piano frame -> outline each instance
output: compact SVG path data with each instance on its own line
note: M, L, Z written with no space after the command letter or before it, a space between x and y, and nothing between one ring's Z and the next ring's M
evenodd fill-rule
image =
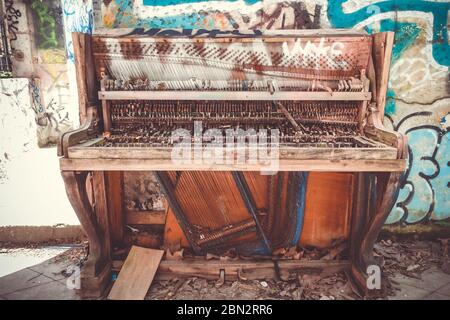
M82 294L86 296L101 296L110 283L112 266L111 251L115 231L123 226L120 208L114 207L109 197L114 197L108 176L113 172L132 171L211 170L222 171L259 171L262 167L257 164L237 164L207 165L194 163L174 166L170 158L170 148L155 148L143 151L138 148L116 149L88 148L94 143L102 140L101 130L109 127L107 110L109 101L115 100L138 99L176 99L177 95L184 99L234 99L234 92L196 92L106 91L97 75L99 66L94 62L93 37L123 37L129 30L109 30L98 33L93 36L77 33L72 33L80 108L80 118L82 125L79 129L62 134L58 146L61 171L68 197L89 239L89 257L82 271ZM274 92L246 92L244 99L241 95L239 100L360 100L367 111L366 125L362 128L364 135L376 143L382 143L389 147L360 150L351 149L329 150L280 148L279 171L291 171L353 172L356 179L350 238L350 258L346 269L356 287L364 295L377 294L380 290L369 290L366 285L368 266L381 264L373 255L373 246L384 223L394 203L402 177L407 165L407 142L405 136L388 130L382 125L394 34L389 32L372 35L373 42L370 63L366 73L368 81L365 92ZM300 30L289 31L289 35L314 37L329 36L344 36L358 41L363 33L343 30ZM88 194L87 180L90 175L94 177L94 192L103 202L93 204ZM287 32L268 32L266 41L280 41ZM226 39L219 41L251 41L244 38ZM194 41L208 41L203 38Z

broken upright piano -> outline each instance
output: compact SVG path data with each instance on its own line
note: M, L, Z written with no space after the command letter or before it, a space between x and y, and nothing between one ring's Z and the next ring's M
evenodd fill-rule
M132 30L108 30L89 35L74 33L73 38L82 127L62 134L58 148L61 170L69 199L89 239L89 257L82 271L82 291L88 295L101 295L111 280L114 247L121 246L127 223L123 200L123 173L134 171L154 172L168 204L165 233L179 231L179 242L197 256L211 252L220 254L232 248L243 254L255 255L255 261L214 263L218 273L225 269L227 279L232 279L258 263L256 256L270 256L276 249L296 247L302 234L303 212L307 202L318 202L322 187L306 196L308 173L346 173L352 186L342 199L348 212L348 225L345 237L348 247L343 265L357 288L366 295L373 292L366 287L367 266L379 264L372 252L374 244L395 200L402 174L406 167L407 146L405 136L383 128L383 118L394 33L367 34L362 32L342 30L308 30L249 32L216 32L200 35L188 30L155 33ZM271 144L276 142L276 164L275 170L245 157L236 162L238 151L227 151L226 141L215 140L215 148L235 161L211 162L195 161L196 152L205 150L213 139L206 132L212 129L221 134L228 130L266 130ZM183 137L172 133L179 129L188 134L188 161L174 161L174 149ZM287 269L291 272L301 271L309 262L300 260ZM244 148L253 141L248 136L239 145ZM212 276L215 271L207 270L196 276ZM210 262L202 262L199 271ZM325 195L321 203L329 201Z

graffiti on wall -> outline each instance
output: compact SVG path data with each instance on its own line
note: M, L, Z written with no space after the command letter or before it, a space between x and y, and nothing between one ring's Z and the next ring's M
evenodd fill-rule
M391 70L391 76L386 109L387 114L395 114L397 98L409 103L423 103L430 104L439 99L448 96L449 90L446 83L450 61L450 46L447 25L450 12L450 2L434 2L418 0L406 1L393 0L389 1L364 1L328 0L328 8L327 15L332 27L341 28L363 28L370 33L377 31L395 31L395 37L393 53L393 64Z
M409 163L406 180L401 187L399 195L388 219L388 223L402 222L409 223L415 223L430 219L435 220L441 220L450 218L450 129L447 123L450 119L450 111L446 117L448 120L443 119L442 127L431 125L421 125L405 130L409 144ZM401 130L403 125L409 120L415 117L424 117L431 116L431 111L423 111L413 113L401 120L398 124L394 125L394 129Z
M321 1L292 1L226 0L209 2L200 0L168 0L164 1L142 0L111 0L103 1L102 8L103 26L115 28L122 27L132 28L136 27L143 28L228 29L302 29L319 28L322 9ZM435 2L419 0L405 1L401 0L375 1L328 0L326 15L332 27L339 28L366 27L367 31L372 32L372 25L379 22L380 26L377 31L396 31L396 45L394 49L394 57L398 58L403 50L411 46L418 36L420 29L415 23L397 21L399 13L405 13L409 16L417 17L423 19L424 15L430 15L432 34L430 41L432 45L432 53L435 61L444 66L450 66L450 47L447 26L450 3L443 1Z
M61 19L61 8L59 3L54 1L48 1L34 0L30 6L34 15L35 26L37 47L43 49L55 49L61 47L63 44L63 39L58 39L56 35L63 35L63 28L62 21L57 22L57 18Z
M254 37L261 36L262 32L259 30L248 31L234 30L225 31L216 29L209 30L203 29L169 29L153 28L149 29L139 28L134 28L132 31L126 34L128 36L137 35L141 36L166 37L178 37L182 36L190 38L205 37L210 38L214 38L222 36L249 37Z
M450 61L450 46L447 26L450 9L450 2L435 2L418 0L406 1L393 0L389 1L362 1L328 0L327 17L333 27L343 28L362 27L370 33L377 31L395 31L395 35L390 82L385 112L387 120L393 129L405 133L409 140L409 164L406 179L401 188L399 195L388 219L387 223L416 223L421 221L446 219L450 217L450 167L449 124L445 121L450 105L448 81ZM406 110L421 109L415 113Z
M14 0L4 0L5 10L5 14L7 22L8 35L10 39L10 41L13 41L17 40L17 36L19 20L22 16L22 12L14 7Z
M196 0L161 1L139 0L116 0L114 1L103 1L102 8L102 23L104 27L113 28L125 27L130 28L173 28L196 29L218 29L222 30L237 29L304 29L319 28L322 7L319 3L307 6L303 1L282 1L266 4L260 0L225 0L212 2Z
M93 27L92 10L92 0L4 0L5 19L9 38L12 45L12 63L15 77L32 79L29 91L32 103L31 108L34 112L37 134L37 141L39 146L45 146L56 143L61 132L66 131L78 125L78 101L71 43L71 31L91 32Z
M32 79L30 89L32 100L32 106L35 111L38 135L38 145L42 147L48 144L52 144L56 143L58 138L61 133L73 128L73 117L76 116L76 112L71 112L77 110L70 91L67 72L66 65L56 64L54 65L39 65L37 69L39 73L39 79Z
M80 32L84 33L91 34L93 29L93 12L92 5L91 1L83 0L62 0L63 10L63 14L65 25L66 25L65 30L66 44L67 56L70 61L74 62L74 56L71 35L72 32Z
M450 2L436 2L420 0L409 0L411 1L396 0L372 2L350 13L345 13L343 6L349 0L328 0L328 19L334 27L345 28L351 28L363 21L365 21L375 15L382 15L386 13L413 12L417 12L431 14L433 23L432 47L434 59L441 65L450 66L450 46L447 25L448 13L450 9ZM392 31L396 31L394 23ZM362 3L367 3L367 1L359 1Z

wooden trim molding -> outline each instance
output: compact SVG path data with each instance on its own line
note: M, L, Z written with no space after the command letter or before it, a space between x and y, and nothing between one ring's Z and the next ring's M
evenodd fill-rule
M172 171L176 170L181 171L257 171L264 170L265 167L258 164L209 165L203 164L184 164L176 165L169 159L161 160L163 159L76 159L60 158L60 164L61 170L113 171ZM280 159L279 164L278 171L318 171L322 172L326 171L347 172L402 172L406 170L407 164L405 159L379 160L286 160Z

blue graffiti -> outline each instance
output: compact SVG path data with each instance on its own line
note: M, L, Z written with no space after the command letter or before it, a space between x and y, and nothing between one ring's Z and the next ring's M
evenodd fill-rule
M390 115L395 114L396 110L396 107L395 94L393 90L389 88L386 95L387 96L385 108L385 115Z
M418 11L433 14L433 42L432 46L434 59L440 64L446 66L450 66L450 47L447 26L448 12L450 9L450 2L435 2L420 0L394 0L377 2L362 8L352 13L344 13L343 4L348 0L328 0L328 19L334 27L343 28L350 28L362 21L366 20L374 14L401 11ZM396 31L394 24L394 30Z
M65 21L66 27L66 44L67 56L68 60L74 62L74 57L73 46L70 35L71 32L79 32L83 33L92 34L93 30L93 11L91 6L87 5L80 5L77 0L63 0L63 13Z
M450 135L448 131L442 131L440 128L432 126L422 126L407 131L409 150L409 168L407 174L407 178L404 184L401 188L396 203L392 209L386 223L394 223L398 222L415 223L428 219L439 220L450 218Z
M117 28L121 26L119 24L126 26L130 26L133 24L132 23L125 21L123 21L124 14L131 5L130 1L128 0L116 0L116 4L118 8L117 11L116 17L113 26L113 28ZM129 14L125 16L129 19L128 20L131 18Z
M405 22L401 22L395 21L391 19L387 19L380 22L380 31L382 32L395 30L395 34L394 45L392 55L392 59L395 60L399 59L402 53L407 49L412 46L419 35L421 29L414 23ZM370 29L366 28L371 34Z
M196 3L204 2L208 2L210 0L143 0L143 4L147 6L168 6L181 4ZM260 0L245 0L245 3L250 5L262 1ZM236 0L224 0L228 2L234 2L238 0Z
M83 8L79 6L78 2L73 0L65 0L63 4L63 12L66 19L71 18L72 22L69 27L69 32L79 32L83 33L92 34L93 28L93 11L89 8L85 8L82 11Z
M439 174L435 178L430 181L433 190L436 190L435 197L435 203L433 212L431 214L431 219L436 220L441 220L450 217L450 135L448 132L441 138L440 145L434 157L439 167Z
M71 40L66 43L67 57L67 59L70 61L75 62L75 57L73 49L73 43Z

